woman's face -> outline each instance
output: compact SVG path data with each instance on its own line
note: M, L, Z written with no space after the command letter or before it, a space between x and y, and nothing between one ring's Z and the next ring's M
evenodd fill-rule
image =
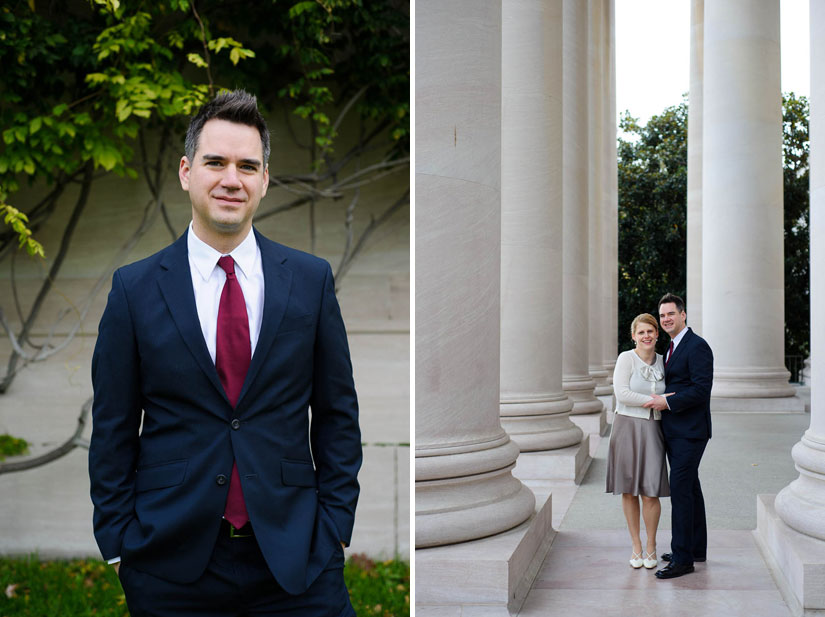
M656 343L658 333L656 327L644 322L639 322L632 338L636 343L637 350L638 349L647 351L654 348Z

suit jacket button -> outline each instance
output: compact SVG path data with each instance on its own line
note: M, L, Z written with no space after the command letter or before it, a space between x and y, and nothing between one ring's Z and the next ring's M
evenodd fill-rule
M236 418L231 421L231 426L234 430L238 430L239 429L241 424L239 420Z
M220 486L223 486L227 481L227 477L223 474L218 474L216 478L216 484Z

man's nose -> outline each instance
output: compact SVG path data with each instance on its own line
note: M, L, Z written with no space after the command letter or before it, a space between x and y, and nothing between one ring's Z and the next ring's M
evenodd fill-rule
M233 165L228 165L225 169L225 171L223 175L221 184L226 188L238 189L242 187L239 177L237 168Z

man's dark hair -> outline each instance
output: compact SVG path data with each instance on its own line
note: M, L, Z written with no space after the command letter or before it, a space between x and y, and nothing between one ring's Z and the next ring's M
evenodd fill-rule
M678 312L685 312L685 305L684 300L680 297L674 294L670 293L666 293L659 301L657 309L660 309L661 305L667 303L674 303Z
M205 123L212 119L220 119L256 128L260 134L263 154L263 167L267 166L270 153L270 135L265 121L258 109L256 97L243 90L222 93L201 107L197 114L191 120L185 138L185 155L192 164L201 132Z

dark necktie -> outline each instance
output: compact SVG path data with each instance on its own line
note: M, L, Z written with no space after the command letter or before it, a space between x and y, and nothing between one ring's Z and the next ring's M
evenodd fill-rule
M226 281L221 294L217 320L215 365L221 382L231 406L236 406L251 360L251 348L248 318L243 293L235 274L235 262L231 256L222 256L217 263L226 273ZM233 466L224 516L235 528L241 528L249 519L244 500L237 464L233 461Z
M665 363L665 367L668 364L672 356L674 349L674 344L672 340L671 339L670 344L668 350L667 359Z

